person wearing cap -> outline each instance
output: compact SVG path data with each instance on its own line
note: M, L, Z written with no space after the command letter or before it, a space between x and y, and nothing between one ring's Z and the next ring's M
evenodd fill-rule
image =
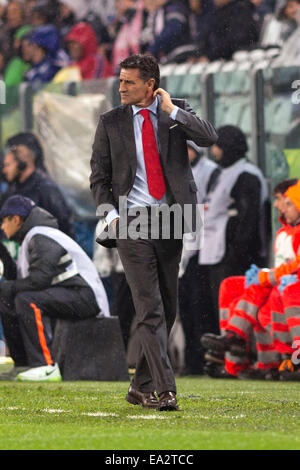
M185 373L188 375L198 375L203 373L204 359L204 351L198 338L208 331L217 331L217 326L214 317L212 318L199 308L199 303L204 301L200 299L207 296L202 287L203 284L202 279L205 274L202 267L198 263L199 253L186 249L185 239L184 237L183 252L180 268L179 281L179 313L185 337ZM194 179L198 189L197 194L198 204L202 204L205 197L218 176L220 169L216 163L204 155L203 150L192 141L187 141L188 153Z
M6 342L16 367L8 374L0 376L1 380L17 378L22 381L61 381L61 375L51 349L53 336L51 320L59 318L74 320L98 316L110 316L107 297L95 266L78 244L58 229L57 221L51 214L37 206L33 201L22 196L11 196L0 210L1 226L8 239L16 241L20 246L17 262L17 279L6 279L0 285L0 309Z
M0 202L0 207L8 197L18 194L31 199L38 205L52 214L58 221L59 229L72 237L74 236L73 218L71 210L66 200L61 191L55 182L35 165L38 157L41 166L42 158L42 150L40 145L36 138L30 133L21 133L11 137L8 141L9 146L5 155L2 172L8 184L6 191L1 195Z

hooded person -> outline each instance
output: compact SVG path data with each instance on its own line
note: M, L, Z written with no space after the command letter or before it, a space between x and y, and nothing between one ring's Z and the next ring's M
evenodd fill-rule
M26 79L32 84L34 88L38 88L41 84L50 82L54 77L61 67L56 60L57 55L60 48L60 40L58 30L52 25L45 25L37 28L33 31L29 39L31 46L31 57L30 61L33 67L26 73Z
M248 150L248 146L245 134L237 126L227 125L219 129L219 137L217 143L212 147L211 151L222 170L215 185L208 194L205 203L205 231L204 246L200 253L200 263L206 265L216 265L221 263L229 269L244 273L251 263L262 263L261 258L266 255L266 237L264 233L266 208L268 204L268 191L266 181L260 169L247 160L246 154Z
M61 375L52 352L52 340L53 336L51 320L59 318L70 320L83 319L100 315L106 317L110 315L107 298L104 288L93 263L77 243L59 230L56 219L46 211L36 206L32 200L21 196L13 196L6 201L0 210L1 226L8 239L16 241L20 246L17 262L17 278L2 281L0 288L0 309L6 341L15 365L14 370L7 375L0 376L2 380L17 378L22 381L61 381Z
M65 38L66 46L73 61L71 65L76 66L80 69L82 80L90 80L100 78L105 78L113 75L111 67L105 56L98 54L98 44L97 37L91 26L87 23L81 22L73 27Z

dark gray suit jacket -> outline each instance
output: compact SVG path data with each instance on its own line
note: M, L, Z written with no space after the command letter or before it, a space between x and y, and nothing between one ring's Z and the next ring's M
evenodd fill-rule
M103 204L109 204L118 209L119 197L128 195L134 183L137 165L136 147L135 143L132 108L128 105L116 108L100 116L93 146L91 165L90 187L97 207ZM172 99L173 104L180 108L175 121L159 108L158 113L158 136L160 144L161 162L168 192L172 195L174 203L178 203L183 210L184 204L197 205L196 195L197 187L194 181L189 161L187 149L186 140L193 140L199 147L207 147L213 145L217 140L217 135L213 126L208 122L197 117L186 101L181 99Z

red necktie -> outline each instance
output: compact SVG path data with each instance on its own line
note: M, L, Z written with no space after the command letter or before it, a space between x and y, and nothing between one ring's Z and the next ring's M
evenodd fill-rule
M150 118L150 110L143 110L139 112L143 116L144 120L142 128L142 137L144 156L145 165L147 177L148 187L150 195L159 200L163 197L166 191L165 183L161 165L154 131L152 122Z

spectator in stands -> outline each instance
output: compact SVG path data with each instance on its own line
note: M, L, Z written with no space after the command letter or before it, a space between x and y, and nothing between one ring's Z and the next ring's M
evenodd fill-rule
M8 0L0 0L0 26L1 28L4 24L4 19L6 14L6 10L8 2Z
M300 3L296 0L282 0L277 4L277 8L275 14L266 15L263 25L261 36L261 45L265 47L268 46L282 46L293 33L300 25Z
M105 78L113 75L112 69L108 61L105 56L98 53L98 48L97 37L91 26L87 23L82 22L74 26L68 34L65 39L68 51L73 61L71 65L77 66L80 71L82 80L90 80L100 78Z
M51 56L54 62L54 65L60 68L68 66L70 62L70 58L62 47L57 48L57 41L60 46L61 38L59 30L54 26L57 14L57 8L55 8L56 2L49 0L38 0L32 10L32 25L36 27L40 27L44 26L46 31L46 26L53 31L57 36L57 40L53 39L55 46L51 52Z
M186 237L185 238L182 259L180 268L179 291L179 312L185 336L185 373L188 375L197 375L203 373L204 359L204 350L200 343L199 338L206 332L218 331L214 316L210 318L209 313L213 311L213 306L207 310L201 310L204 297L206 305L210 301L205 287L205 279L202 278L206 273L198 263L199 252L194 246L194 250L188 249ZM188 152L194 178L198 188L197 197L198 203L202 204L205 197L218 176L220 170L217 164L203 155L203 150L191 141L188 141ZM199 250L200 243L198 242L197 246Z
M219 138L211 150L222 170L217 180L211 188L205 200L205 222L204 239L199 256L199 262L205 273L206 287L202 287L207 293L200 310L204 311L218 323L218 297L220 284L227 277L235 275L243 275L253 262L260 266L266 261L262 259L266 249L265 226L265 211L268 193L266 183L261 171L253 164L247 161L246 156L248 147L245 135L238 127L228 125L220 128L218 132ZM209 309L213 303L214 312L209 314ZM209 304L205 303L207 298L210 298Z
M60 45L58 31L53 25L45 25L35 29L29 38L30 45L30 61L32 65L31 69L27 72L26 77L27 81L32 85L34 89L38 89L41 85L51 81L54 77L61 67L56 60Z
M14 36L13 50L12 55L5 68L5 71L3 79L7 87L8 86L16 86L23 82L26 74L30 67L29 62L30 56L26 56L26 46L23 45L23 41L28 40L29 33L31 32L31 26L25 25L17 30Z
M55 24L57 15L57 10L54 3L48 0L38 0L35 4L32 9L32 17L30 22L32 26L37 27L49 24Z
M149 52L158 59L161 63L172 62L185 62L191 55L191 50L194 51L194 47L191 47L191 41L189 27L189 10L187 6L179 0L144 0L144 5L148 15L147 21L142 33L141 38L144 52Z
M17 276L3 281L0 288L0 308L6 341L15 366L8 374L0 376L1 380L42 381L61 381L61 376L51 350L53 334L51 320L61 318L69 320L83 319L96 316L100 313L105 316L109 316L108 302L102 283L92 262L76 242L57 229L57 221L51 214L35 205L32 200L19 196L13 196L6 201L0 211L1 227L8 239L16 241L20 246L17 262Z
M41 207L51 213L58 221L60 230L73 237L73 221L71 211L67 203L58 186L44 173L36 168L36 155L38 155L38 147L34 147L30 138L28 145L25 138L23 144L19 144L8 149L4 159L3 173L8 183L7 189L1 198L1 206L11 195L20 195L28 197Z
M8 33L11 40L12 41L15 33L20 27L24 25L25 21L25 13L24 6L22 2L15 0L13 0L8 3L7 8L6 15L5 28Z
M90 0L90 10L94 12L97 15L101 17L102 21L105 26L108 26L116 15L115 6L114 2L111 0Z
M191 12L189 20L190 30L191 34L191 38L196 46L197 55L202 52L205 38L211 26L213 19L215 8L213 0L189 0L189 4Z
M248 0L214 0L216 8L211 26L205 37L201 60L206 61L214 61L220 59L230 60L234 52L238 50L250 50L256 46L259 38L259 20L255 13L255 5Z
M257 14L263 19L265 15L273 13L275 10L277 1L275 0L251 0L251 2L255 5Z
M116 0L116 7L117 15L114 27L114 31L111 31L114 36L114 41L111 60L114 72L118 74L118 66L125 58L131 55L139 54L140 50L140 36L143 25L143 2L139 0Z

